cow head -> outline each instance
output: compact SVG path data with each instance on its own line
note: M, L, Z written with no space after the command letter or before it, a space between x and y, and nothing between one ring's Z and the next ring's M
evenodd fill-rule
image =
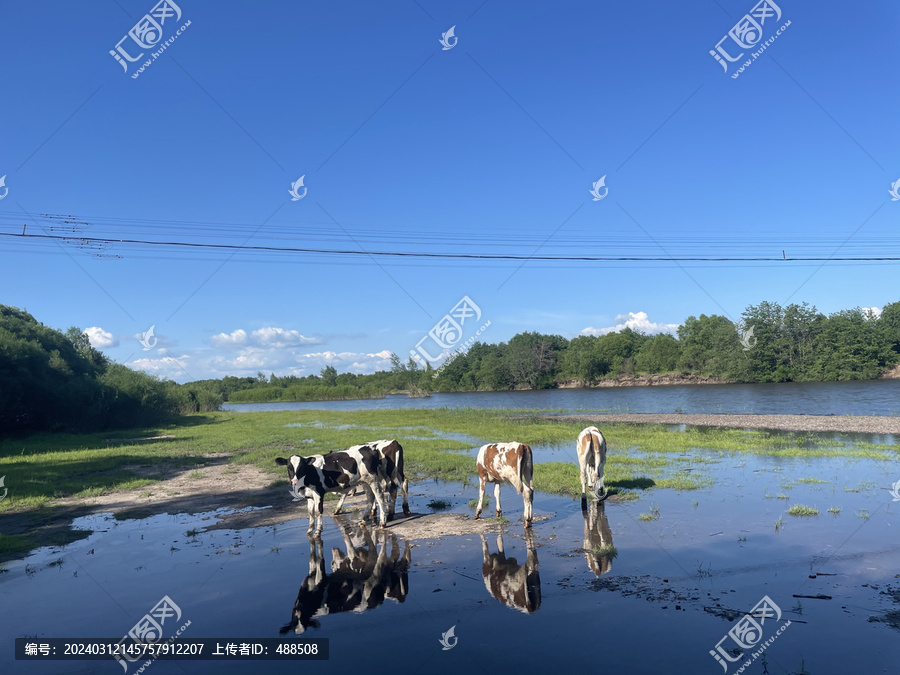
M300 456L294 455L287 459L279 457L275 459L276 465L287 466L289 480L297 493L305 487L306 460Z

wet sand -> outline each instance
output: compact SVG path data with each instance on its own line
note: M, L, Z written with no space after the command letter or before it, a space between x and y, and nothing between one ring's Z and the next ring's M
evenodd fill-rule
M764 429L795 431L858 433L881 434L900 434L900 417L876 416L798 415L710 414L659 414L655 413L605 414L542 415L545 417L565 421L576 421L598 425L606 423L659 424L675 424L727 428Z

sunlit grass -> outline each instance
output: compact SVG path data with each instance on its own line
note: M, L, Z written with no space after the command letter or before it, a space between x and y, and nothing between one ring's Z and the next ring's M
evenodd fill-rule
M809 517L818 516L819 512L817 508L806 506L804 505L794 504L787 510L787 514L796 517Z

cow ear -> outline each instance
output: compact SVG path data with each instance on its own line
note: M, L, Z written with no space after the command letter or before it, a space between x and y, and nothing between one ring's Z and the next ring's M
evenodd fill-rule
M275 463L278 465L287 465L288 463L287 459L280 457L279 457L275 459Z

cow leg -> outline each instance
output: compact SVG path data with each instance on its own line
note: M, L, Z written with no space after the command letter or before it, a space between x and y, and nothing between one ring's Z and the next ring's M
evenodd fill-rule
M367 499L367 505L362 517L362 524L365 524L365 522L369 517L370 513L372 513L375 500L374 494L368 484L363 484Z
M333 515L337 515L340 514L344 504L347 497L351 495L351 493L355 493L355 490L351 490L343 493L340 498L340 499L333 512Z
M531 485L523 484L524 515L525 525L526 528L531 527L533 519L533 512L532 508L533 502L533 488Z
M379 510L380 515L379 526L383 528L386 527L387 516L384 493L380 481L376 479L370 487Z
M597 454L595 461L595 469L597 477L595 483L595 492L598 498L599 499L606 499L605 476L605 457L601 457L601 450L599 447L596 452Z
M580 462L580 478L582 491L581 496L581 507L583 511L586 510L587 505L586 490L586 477L587 469L586 462L579 457Z
M408 500L408 488L409 484L408 479L406 479L404 475L401 480L400 488L401 488L403 496L403 512L405 516L409 516L411 512L409 507Z
M484 477L479 476L479 491L477 504L476 508L476 512L474 518L478 520L481 516L483 501L484 500L485 482L486 482Z
M389 486L388 491L388 496L387 510L388 508L387 520L392 522L395 511L395 504L398 490L398 486L396 481L391 480L387 482Z
M496 515L498 518L502 516L502 512L500 498L500 483L496 483L494 489L494 495L495 501Z

